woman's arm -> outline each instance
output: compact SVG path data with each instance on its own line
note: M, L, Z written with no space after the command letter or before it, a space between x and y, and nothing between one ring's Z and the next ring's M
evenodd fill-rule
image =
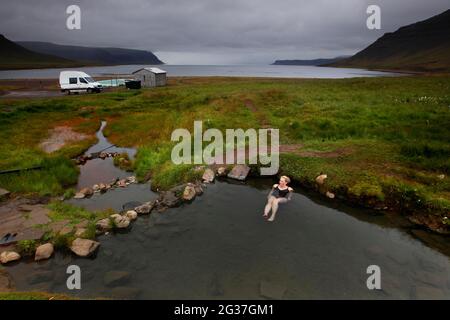
M269 198L272 194L274 190L278 185L279 184L274 184L267 197Z

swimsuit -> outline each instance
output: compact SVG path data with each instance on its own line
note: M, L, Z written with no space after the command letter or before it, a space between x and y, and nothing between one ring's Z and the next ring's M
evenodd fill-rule
M271 195L277 198L284 198L288 195L289 191L289 188L287 188L283 190L281 189L277 186L273 191Z

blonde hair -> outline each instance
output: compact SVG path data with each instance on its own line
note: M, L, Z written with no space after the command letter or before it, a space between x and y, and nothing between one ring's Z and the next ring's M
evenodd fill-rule
M280 179L284 179L288 185L291 181L290 178L287 176L284 175L280 177Z

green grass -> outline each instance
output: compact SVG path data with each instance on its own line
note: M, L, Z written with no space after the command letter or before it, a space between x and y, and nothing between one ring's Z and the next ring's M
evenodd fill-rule
M107 119L105 134L111 142L121 146L138 147L138 154L132 166L141 180L150 172L153 188L166 189L178 183L196 178L199 174L192 165L174 166L170 159L172 130L184 127L192 131L194 120L203 120L204 128L217 128L223 131L228 128L258 128L264 126L279 128L281 144L302 144L300 151L342 153L334 157L314 157L297 154L283 154L281 158L282 171L305 184L312 185L316 176L322 172L328 175L327 188L350 198L359 198L371 201L391 201L394 196L403 207L413 206L442 213L450 208L450 144L450 76L417 76L417 77L340 79L336 80L316 79L186 78L171 79L167 87L129 91L121 91L85 96L2 102L0 124L2 141L0 148L0 167L5 169L46 160L50 157L37 150L37 145L47 134L47 123L57 123L77 119L75 130L93 133L98 126L99 119ZM56 159L47 174L33 178L34 172L26 172L17 188L11 180L0 176L0 186L10 188L18 192L31 191L41 193L61 194L73 180L68 178L63 182L58 172L68 171L61 176L72 177L69 169ZM26 181L38 181L39 177L53 181L42 183L47 186L35 187ZM56 155L66 158L76 152L67 147ZM15 135L19 138L14 143L8 138Z
M77 299L71 296L66 295L62 294L57 294L42 292L0 292L0 300L77 300Z

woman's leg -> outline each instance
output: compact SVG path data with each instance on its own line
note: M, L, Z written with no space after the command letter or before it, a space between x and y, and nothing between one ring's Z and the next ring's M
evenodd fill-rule
M287 199L285 198L279 198L272 201L272 214L268 221L274 221L278 208L279 203L283 203L287 202Z
M266 205L264 211L264 215L262 216L267 217L272 207L272 204L275 199L276 201L276 198L272 196L271 195L268 199L268 201Z

